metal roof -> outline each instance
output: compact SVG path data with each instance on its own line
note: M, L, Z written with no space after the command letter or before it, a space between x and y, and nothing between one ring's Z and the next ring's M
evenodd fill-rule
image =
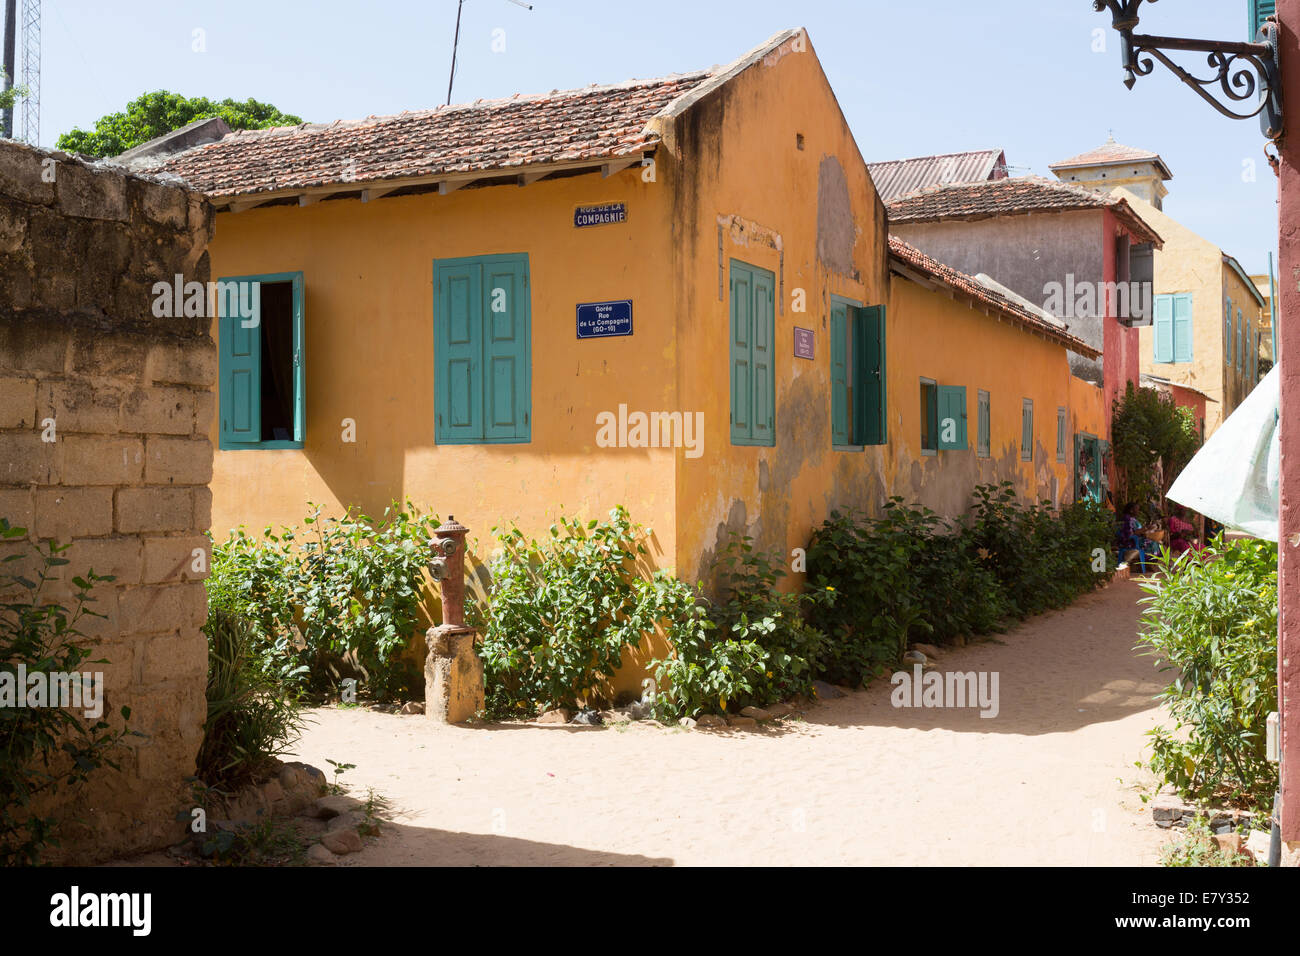
M1000 149L988 149L868 163L869 172L878 194L884 203L931 185L982 181L1007 177L1005 153Z

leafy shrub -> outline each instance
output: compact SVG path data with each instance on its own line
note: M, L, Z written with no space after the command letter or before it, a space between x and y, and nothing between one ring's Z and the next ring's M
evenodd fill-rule
M58 818L41 810L39 800L85 782L93 772L103 767L119 769L114 752L123 738L134 732L124 729L114 730L106 720L83 719L71 711L56 707L5 707L0 707L0 865L36 864L46 846L57 846ZM83 617L105 617L92 609L94 584L113 579L90 572L71 581L75 590L69 607L46 598L45 586L55 574L54 569L70 562L60 555L70 546L47 543L45 552L33 545L30 552L8 554L1 563L7 564L30 556L36 558L35 580L16 572L0 573L0 670L16 682L19 665L28 674L77 673L83 665L108 663L103 658L92 659L91 641L77 629ZM0 540L23 539L27 532L0 517ZM122 706L120 714L124 723L130 719L130 709ZM14 686L17 693L25 693L27 688Z
M1167 867L1250 867L1258 865L1253 856L1221 848L1216 841L1207 816L1198 813L1188 825L1185 838L1165 844L1160 850L1161 864Z
M1203 552L1189 551L1174 561L1166 550L1161 559L1161 576L1141 585L1148 594L1138 646L1163 663L1159 670L1173 672L1173 682L1159 695L1175 720L1173 732L1163 726L1150 731L1152 751L1150 767L1185 799L1216 799L1267 810L1278 783L1277 766L1265 760L1266 715L1277 709L1276 661L1277 609L1277 544L1252 540L1226 543L1220 534Z
M420 516L408 501L406 511L389 507L378 522L351 509L341 518L322 516L320 506L313 505L301 528L283 528L277 536L268 527L260 540L249 537L241 527L227 541L214 546L209 604L247 618L256 627L248 653L257 670L282 682L304 681L313 692L326 693L336 689L339 676L358 674L366 691L379 700L418 692L423 678L417 667L400 653L429 617L425 570L432 557L429 541L439 523L436 516Z
M204 629L209 645L207 688L208 712L197 762L197 777L210 787L232 789L250 780L271 763L273 757L287 752L296 741L303 724L296 693L292 687L268 675L256 656L256 628L249 620L221 607L210 608Z
M1071 503L1054 515L1047 502L1022 506L1010 482L976 487L971 536L978 553L988 554L987 565L1001 584L1014 616L1024 617L1064 605L1109 579L1116 561L1111 553L1114 520L1102 506L1089 501Z
M777 589L786 571L773 555L753 549L751 538L733 535L717 559L719 599L702 610L693 606L675 606L664 616L673 623L671 651L667 657L652 662L659 689L657 700L660 716L670 718L770 704L796 694L809 694L825 646L823 634L806 623L802 612L810 597Z
M1133 501L1138 503L1146 519L1155 518L1148 511L1148 501L1162 498L1202 444L1199 427L1190 409L1178 406L1170 396L1148 388L1135 387L1130 381L1123 398L1113 401L1112 427L1112 452L1118 478L1115 500L1119 502Z
M493 529L503 552L491 563L491 587L486 608L479 609L485 629L477 650L483 662L488 712L497 716L528 714L532 711L602 700L626 648L634 648L669 616L693 616L694 597L689 588L663 571L650 571L644 564L646 530L631 520L625 508L617 506L604 521L561 517L542 542L528 538L516 527Z
M971 524L943 518L931 510L891 497L879 518L834 512L814 534L807 553L813 604L808 621L828 636L821 662L826 679L857 685L899 660L910 642L922 639L944 642L961 635L991 633L1009 620L1065 604L1109 578L1109 571L1094 570L1098 554L1109 555L1112 526L1106 511L1090 503L1071 504L1055 515L1045 504L1022 506L1011 483L977 487ZM1103 557L1103 566L1113 570L1114 557Z

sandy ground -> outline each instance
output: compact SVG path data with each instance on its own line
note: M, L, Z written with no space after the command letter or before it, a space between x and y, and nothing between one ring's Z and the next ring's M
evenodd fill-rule
M804 720L760 731L689 731L640 725L611 728L502 724L439 728L418 717L332 709L314 710L296 756L330 772L326 758L357 765L341 778L355 794L373 788L393 803L393 822L359 854L341 859L341 865L604 865L633 864L1116 865L1155 864L1165 834L1149 823L1136 787L1150 785L1150 776L1133 765L1144 751L1144 732L1162 719L1151 697L1163 685L1150 660L1133 653L1140 591L1134 583L1118 581L1065 610L1043 615L990 642L947 651L939 662L940 670L999 672L1000 714L991 720L969 710L893 708L887 683L812 706Z

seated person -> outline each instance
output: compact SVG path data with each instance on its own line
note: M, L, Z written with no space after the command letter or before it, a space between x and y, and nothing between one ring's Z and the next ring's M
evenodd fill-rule
M1180 508L1171 513L1168 520L1170 538L1169 545L1172 553L1176 556L1181 554L1190 548L1195 548L1194 526L1186 520L1186 511Z
M1121 520L1118 525L1116 536L1116 545L1120 562L1126 562L1133 558L1140 558L1143 545L1139 535L1141 525L1136 516L1136 502L1129 502L1124 507Z

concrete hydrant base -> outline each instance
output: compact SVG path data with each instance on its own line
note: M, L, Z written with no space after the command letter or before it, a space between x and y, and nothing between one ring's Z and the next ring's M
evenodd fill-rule
M483 666L474 650L476 632L462 626L442 625L428 630L426 637L429 650L425 666L426 717L437 723L460 723L470 719L485 707Z

